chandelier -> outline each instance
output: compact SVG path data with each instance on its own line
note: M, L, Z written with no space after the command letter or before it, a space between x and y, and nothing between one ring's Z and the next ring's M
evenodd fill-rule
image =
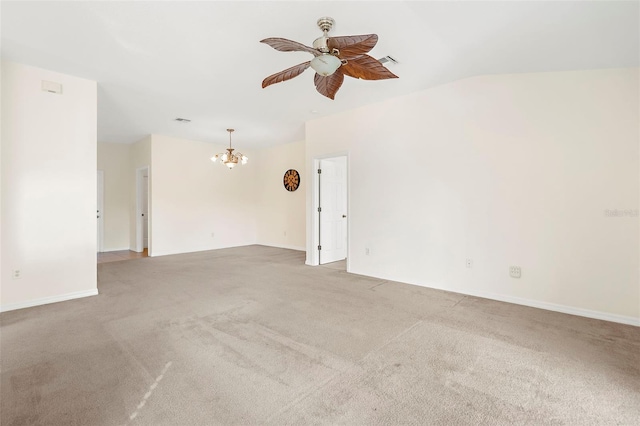
M240 162L243 165L247 163L248 157L239 152L234 154L234 150L231 146L231 134L235 130L231 128L226 130L229 132L229 148L226 148L227 152L223 153L216 154L215 156L211 157L211 161L215 162L219 160L222 164L226 165L230 169L231 169Z

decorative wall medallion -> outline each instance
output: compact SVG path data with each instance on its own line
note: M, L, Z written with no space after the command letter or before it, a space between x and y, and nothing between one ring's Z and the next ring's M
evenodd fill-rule
M292 169L288 169L284 175L283 182L285 189L291 192L295 191L299 187L300 181L300 177L298 171Z

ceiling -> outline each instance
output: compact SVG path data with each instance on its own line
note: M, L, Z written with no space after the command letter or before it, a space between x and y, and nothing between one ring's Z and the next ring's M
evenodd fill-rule
M490 74L626 67L639 66L639 3L635 1L490 2L366 1L336 2L306 1L92 2L19 2L1 1L2 58L98 81L98 141L132 143L151 133L217 143L228 142L227 127L235 127L234 146L253 148L303 140L305 121L467 77ZM330 35L379 34L379 42L370 54L378 59L389 54L398 60L399 64L386 64L400 79L368 81L347 78L333 102L316 92L311 68L294 79L262 89L261 82L264 77L312 58L305 52L279 52L258 41L267 37L284 37L310 45L321 33L315 23L321 16L331 16L337 21ZM193 120L185 125L173 121L177 116Z

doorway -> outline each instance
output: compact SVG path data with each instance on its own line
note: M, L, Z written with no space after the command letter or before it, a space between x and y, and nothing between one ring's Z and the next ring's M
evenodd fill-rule
M147 166L136 170L136 242L135 251L138 252L150 251L150 236L149 229L150 225L149 206L149 167Z
M337 156L322 158L315 160L316 178L314 199L315 203L314 214L314 239L317 243L317 265L329 265L337 269L347 270L348 238L348 202L347 155L338 155Z

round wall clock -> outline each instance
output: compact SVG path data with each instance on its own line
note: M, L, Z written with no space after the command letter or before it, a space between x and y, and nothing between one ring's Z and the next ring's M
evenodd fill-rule
M285 172L283 179L284 188L291 192L295 191L299 187L300 181L300 177L298 171L290 169Z

